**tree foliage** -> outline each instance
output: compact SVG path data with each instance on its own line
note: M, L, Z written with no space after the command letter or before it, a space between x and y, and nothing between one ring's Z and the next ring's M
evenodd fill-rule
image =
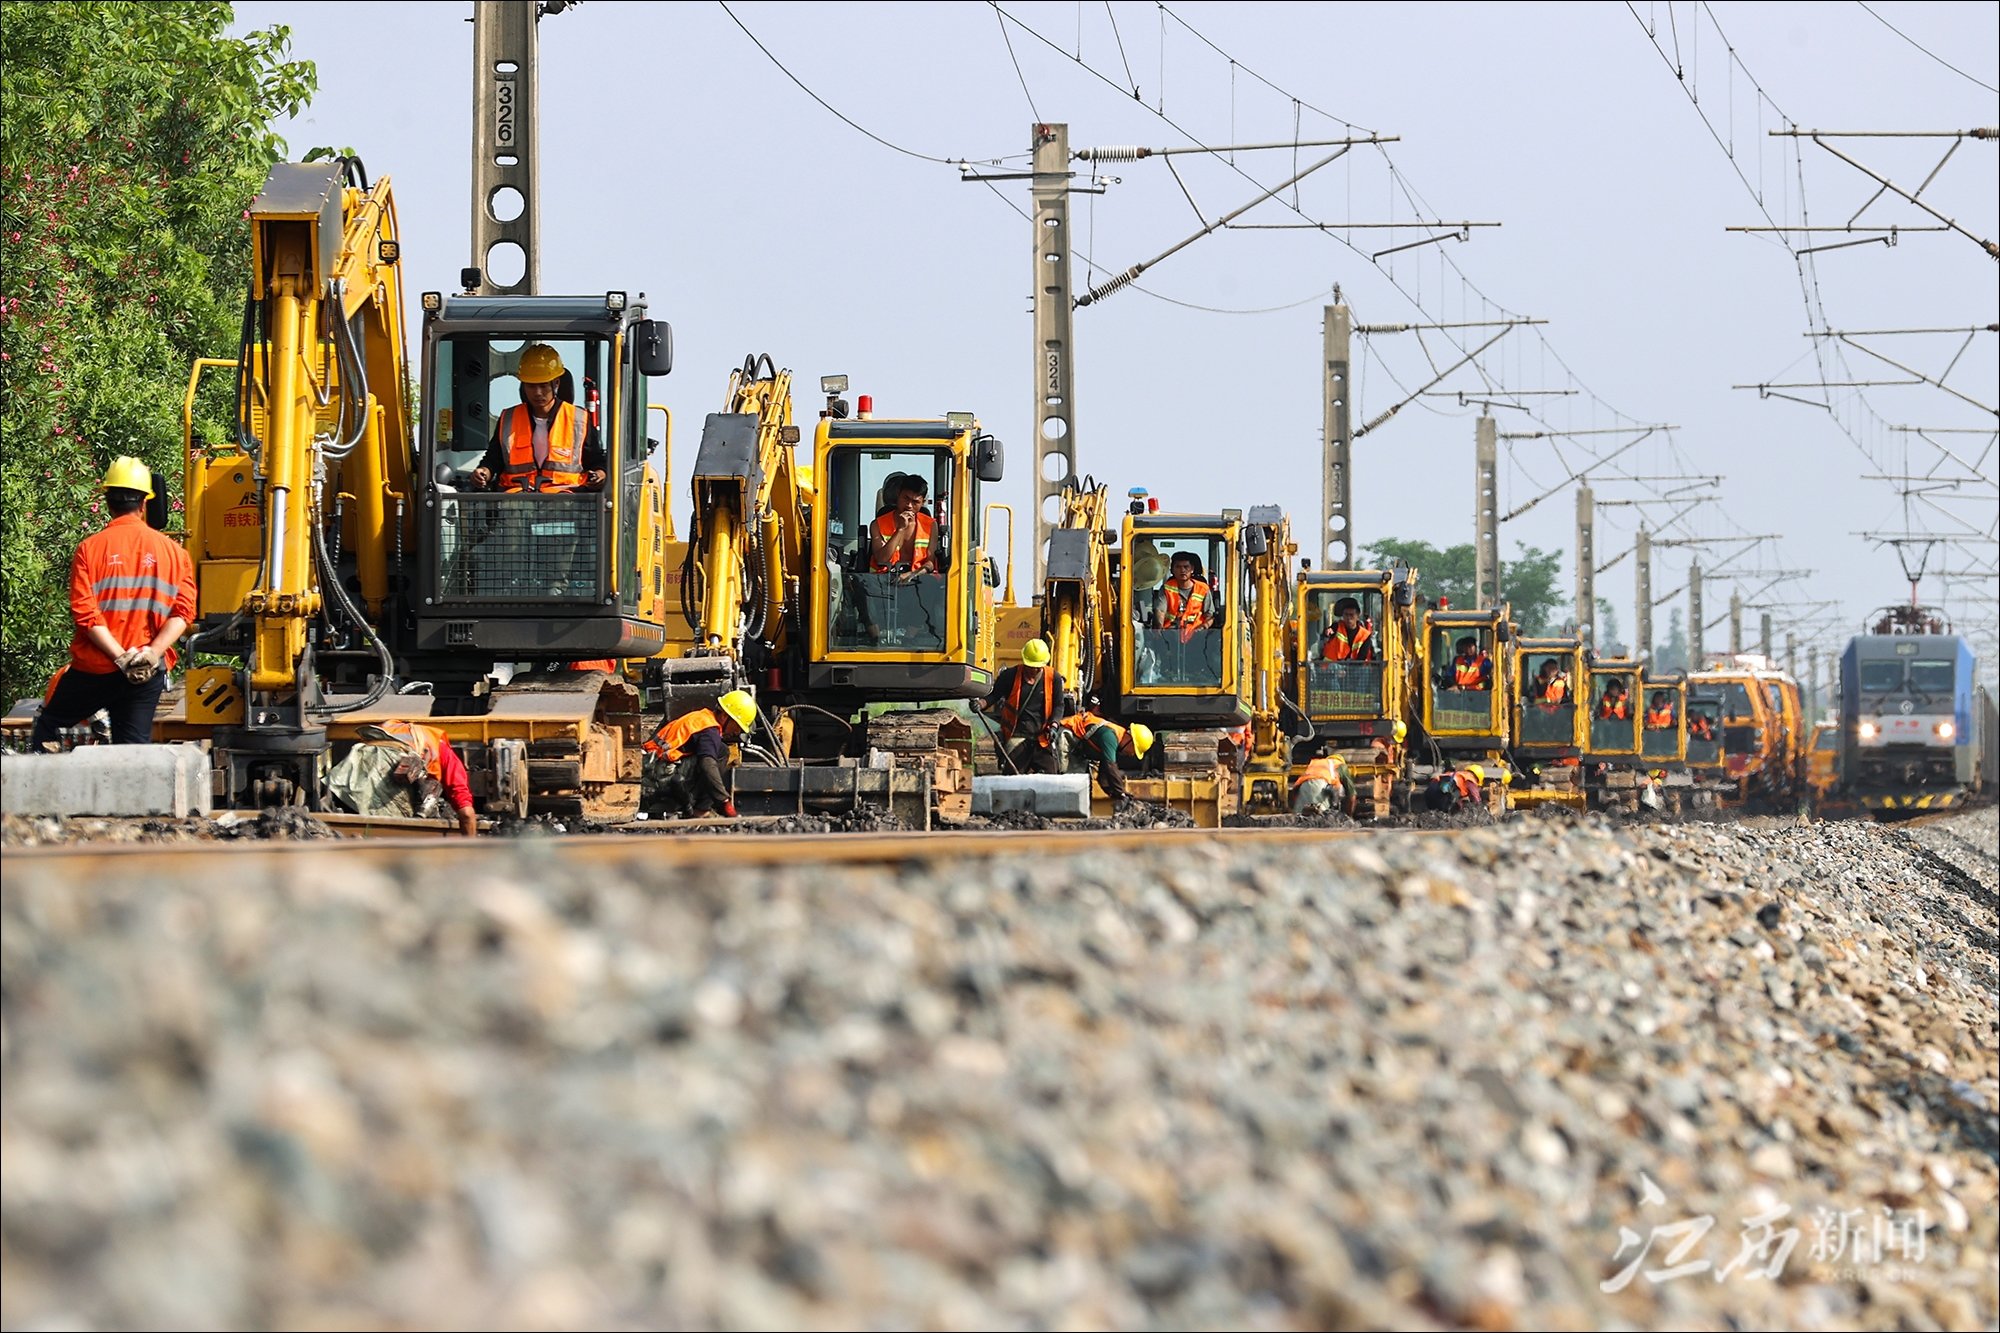
M1426 604L1443 594L1454 608L1469 609L1476 605L1476 552L1470 543L1440 549L1426 542L1389 538L1366 547L1366 555L1373 567L1382 568L1399 561L1418 570L1420 596ZM1511 606L1514 619L1525 636L1547 633L1560 621L1565 595L1558 584L1562 555L1517 543L1515 558L1501 561L1501 595Z
M34 3L0 0L0 403L0 517L0 688L6 700L37 693L64 656L72 628L67 605L67 570L76 542L101 523L98 482L112 457L128 453L145 461L179 496L182 403L193 358L234 355L248 275L248 206L284 147L270 125L299 111L316 87L311 63L288 60L285 27L231 37L232 7L208 3Z

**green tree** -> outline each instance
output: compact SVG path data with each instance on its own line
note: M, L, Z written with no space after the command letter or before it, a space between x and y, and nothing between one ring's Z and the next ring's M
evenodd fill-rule
M102 522L97 484L113 456L137 455L179 495L182 399L193 358L235 354L248 271L247 207L285 147L269 126L303 107L317 83L311 64L286 59L289 31L281 26L237 38L227 35L234 15L227 3L34 3L0 0L0 430L7 444L0 462L0 699L37 693L64 656L72 630L67 601L68 564L77 541Z
M1454 608L1470 609L1475 606L1476 551L1470 543L1440 549L1426 542L1388 538L1367 546L1364 553L1373 568L1384 568L1398 561L1418 570L1420 596L1426 604L1446 595ZM1501 591L1524 635L1549 633L1566 597L1558 585L1562 555L1517 543L1514 559L1502 561Z
M1669 611L1669 626L1666 642L1655 649L1655 669L1661 672L1673 672L1687 669L1689 646L1682 609L1675 607Z

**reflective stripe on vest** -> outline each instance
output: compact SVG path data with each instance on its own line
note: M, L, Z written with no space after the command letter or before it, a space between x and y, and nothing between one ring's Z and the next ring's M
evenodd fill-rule
M1201 626L1202 614L1209 588L1207 583L1197 579L1192 581L1188 590L1184 595L1177 585L1170 583L1165 586L1165 623L1170 627L1197 628Z
M1024 670L1016 667L1008 700L1002 713L1006 736L1012 738L1017 727L1020 715L1020 707ZM1044 702L1043 715L1044 724L1053 720L1055 672L1051 666L1040 669ZM1046 725L1036 738L1039 744L1045 747L1050 743Z
M670 762L677 762L682 758L688 742L696 735L709 729L721 729L721 722L711 709L698 709L667 722L656 733L654 739L643 746L648 753L661 754Z
M1485 670L1490 664L1490 658L1482 652L1469 661L1462 658L1455 659L1455 682L1457 687L1463 689L1481 687Z
M1548 680L1543 687L1542 701L1552 705L1564 703L1567 695L1568 682L1565 677L1559 675Z
M1335 625L1323 648L1322 656L1325 660L1340 661L1356 657L1372 638L1371 627L1365 624L1357 625L1351 638L1345 625Z
M935 524L932 517L919 511L915 516L916 522L909 549L900 555L895 563L906 563L913 569L925 564L933 538ZM874 532L884 537L894 536L899 518L892 512L880 515L873 525ZM876 563L871 553L871 569L879 571L893 567Z
M1629 716L1625 700L1619 700L1615 702L1608 698L1601 701L1596 717L1602 720L1627 720Z
M426 770L432 778L442 780L442 774L440 754L444 745L448 743L447 733L439 729L399 720L379 724L382 731L413 749L424 759Z
M1125 746L1128 734L1127 729L1093 713L1087 711L1067 718L1058 724L1072 733L1077 740L1087 742L1090 738L1090 733L1098 728L1109 728L1116 738L1117 748Z
M1674 726L1674 713L1669 710L1649 710L1644 720L1648 729L1668 729Z
M582 456L589 418L572 404L561 403L549 422L546 463L535 463L533 444L533 421L525 406L510 407L502 411L499 424L499 437L508 441L509 460L501 475L503 491L548 490L583 484Z
M1303 773L1292 782L1294 791L1306 781L1319 780L1331 785L1339 785L1345 766L1344 761L1335 756L1322 756L1309 762Z

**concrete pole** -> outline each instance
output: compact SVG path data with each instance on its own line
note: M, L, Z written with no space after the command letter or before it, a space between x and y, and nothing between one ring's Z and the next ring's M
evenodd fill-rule
M1034 407L1030 419L1036 423L1035 457L1034 590L1039 593L1045 580L1048 542L1060 515L1060 493L1075 480L1074 357L1068 196L1070 176L1066 124L1035 124L1030 141L1034 153L1033 230Z
M1740 598L1740 593L1732 591L1729 607L1729 635L1730 653L1733 655L1743 653L1743 609Z
M1344 303L1324 307L1323 454L1322 498L1320 531L1322 550L1321 569L1351 569L1358 558L1352 527L1351 463L1352 431L1348 390L1352 323L1351 311Z
M1704 639L1705 622L1703 604L1703 576L1699 562L1691 562L1688 579L1689 601L1689 622L1687 630L1689 662L1692 670L1702 670L1706 667Z
M1497 530L1497 444L1496 423L1490 416L1482 415L1476 422L1476 480L1475 503L1476 606L1483 608L1497 607L1501 602Z
M1586 648L1597 648L1594 631L1595 602L1594 589L1595 562L1594 557L1594 491L1587 485L1578 487L1576 505L1576 597L1577 623Z
M530 295L539 292L538 220L539 210L537 135L538 0L474 0L474 31L472 207L472 265L482 269L481 294ZM522 268L519 279L508 284L494 280L495 264L503 269Z
M1651 554L1652 540L1649 532L1642 526L1637 536L1635 576L1636 611L1635 624L1635 655L1648 671L1654 668L1653 608L1651 568Z
M1813 718L1821 716L1821 709L1819 697L1819 668L1817 646L1808 647L1808 690Z
M1796 680L1798 675L1797 645L1796 634L1788 630L1785 636L1785 670Z
M1773 624L1771 612L1763 610L1760 614L1760 654L1769 662L1774 658Z

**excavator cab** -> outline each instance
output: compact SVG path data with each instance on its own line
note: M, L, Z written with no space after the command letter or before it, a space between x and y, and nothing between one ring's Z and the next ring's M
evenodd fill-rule
M1601 660L1591 663L1587 677L1587 698L1590 711L1589 744L1584 758L1591 763L1637 760L1642 754L1642 733L1646 701L1639 663L1627 660Z
M1242 514L1232 510L1219 515L1129 514L1125 517L1119 578L1120 614L1127 631L1121 642L1121 713L1130 718L1181 729L1238 727L1249 721L1249 585L1241 564Z
M1442 747L1454 750L1503 750L1508 742L1511 661L1504 647L1511 631L1507 607L1492 610L1427 612L1425 618L1427 676L1424 693L1423 722L1425 732Z
M984 546L982 488L1001 477L1001 447L965 412L939 420L822 419L816 432L813 473L820 497L813 514L813 561L818 592L810 608L810 656L806 684L809 692L830 692L855 704L979 698L990 688L994 667L994 593Z
M415 655L430 675L483 671L482 659L536 663L650 657L665 643L664 614L651 592L660 577L656 553L640 550L641 509L648 501L647 381L670 367L668 333L620 291L594 297L426 296L420 434ZM526 382L545 382L550 354L559 359L555 416L543 439L528 416Z
M1687 685L1685 673L1663 674L1642 673L1643 710L1642 717L1642 756L1650 763L1680 765L1685 760L1687 749Z
M1580 683L1586 679L1587 666L1580 636L1567 636L1519 639L1514 644L1516 692L1513 741L1515 750L1527 760L1572 758L1580 754L1588 743L1588 713L1579 702Z

